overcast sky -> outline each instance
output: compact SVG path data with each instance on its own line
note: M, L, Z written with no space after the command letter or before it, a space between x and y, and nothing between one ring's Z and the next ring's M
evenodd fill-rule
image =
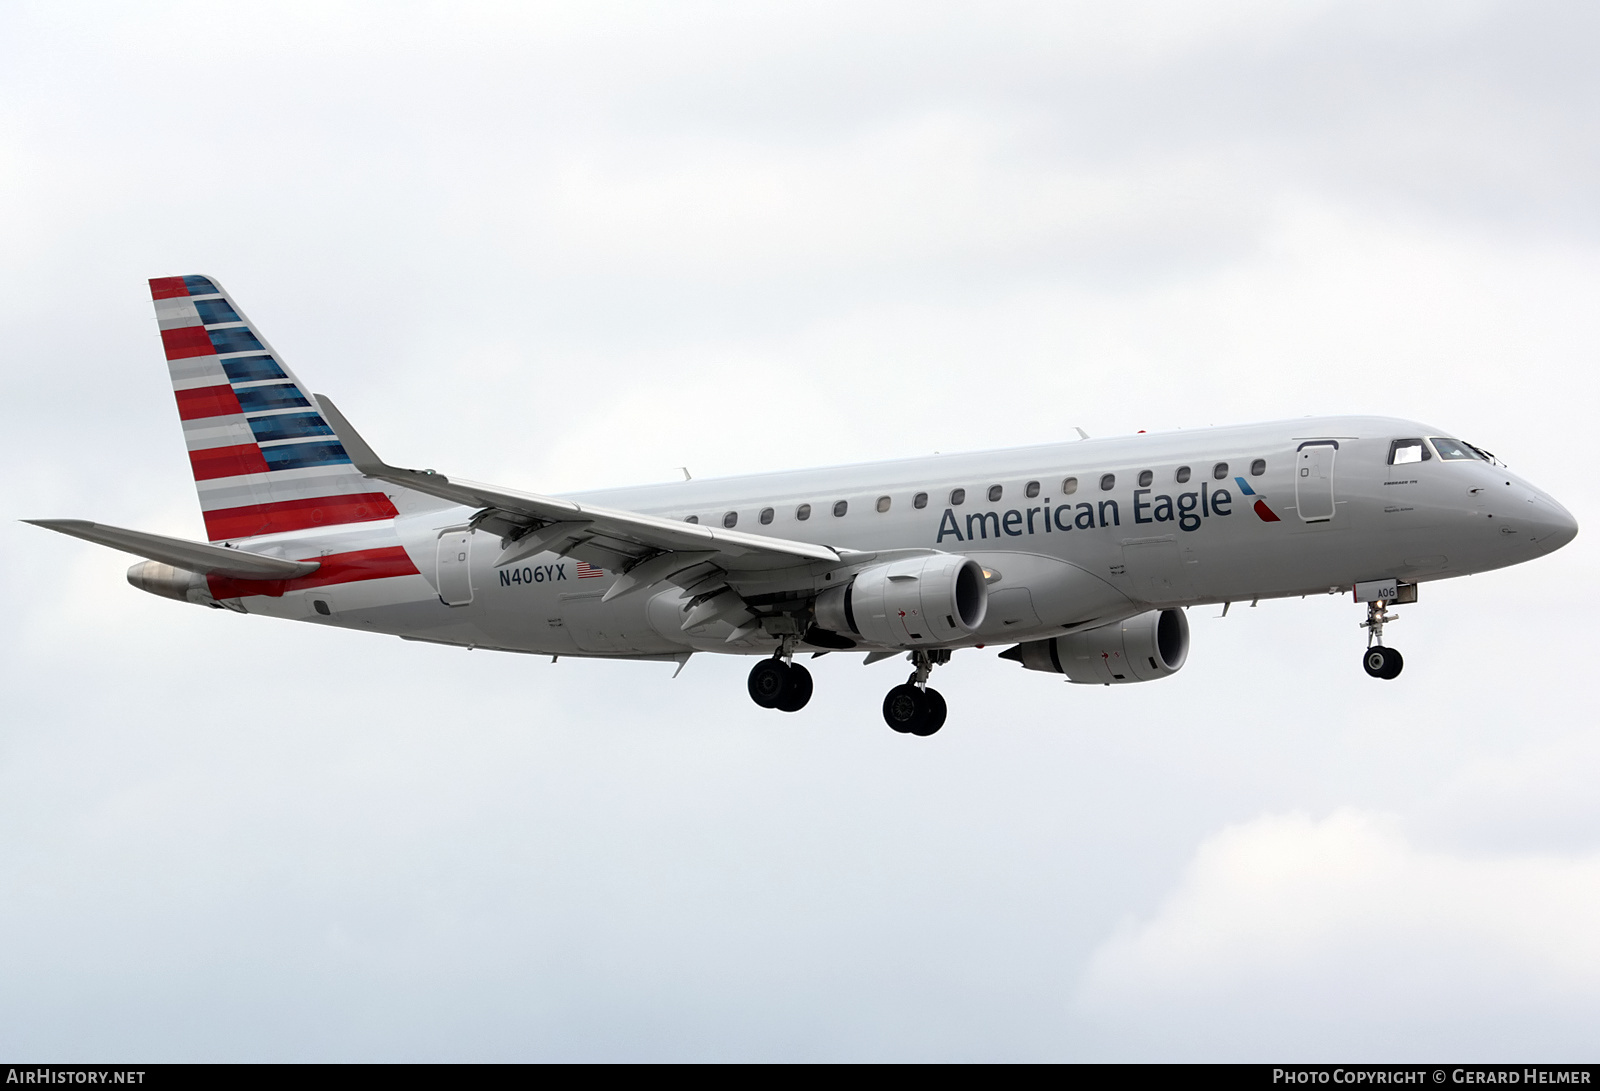
M0 550L0 1054L31 1059L1592 1059L1600 1009L1599 488L1591 465L1600 311L1600 8L1582 3L1217 2L1206 4L70 5L0 5ZM1564 551L1521 568L1428 586L1388 632L1408 666L1393 684L1361 673L1361 611L1342 598L1191 610L1194 648L1181 675L1145 686L1079 687L973 650L936 674L951 720L935 739L894 736L878 709L905 666L834 655L812 664L817 696L799 716L759 711L745 695L746 660L698 656L684 669L472 653L179 605L129 588L126 556L16 523L54 515L204 537L144 279L214 274L312 387L330 394L389 460L544 492L929 453L1345 411L1413 416L1487 447L1571 508L1585 531Z

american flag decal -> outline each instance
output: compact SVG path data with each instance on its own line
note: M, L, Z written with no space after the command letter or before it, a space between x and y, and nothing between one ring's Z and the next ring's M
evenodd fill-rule
M576 564L576 570L578 578L594 578L606 576L605 570L601 568L579 560Z

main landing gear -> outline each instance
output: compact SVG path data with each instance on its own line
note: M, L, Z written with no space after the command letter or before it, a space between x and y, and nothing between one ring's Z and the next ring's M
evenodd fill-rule
M759 661L749 674L748 691L755 703L764 708L773 708L786 712L797 712L809 702L813 691L813 683L809 671L802 665L792 662L792 649L783 648L773 657Z
M905 683L890 690L883 703L883 713L886 723L895 731L924 737L933 735L943 726L947 713L947 704L938 691L928 688L926 684L933 666L947 662L951 654L947 649L933 652L917 651L911 654L916 668Z
M1384 613L1389 603L1381 599L1368 603L1368 619L1360 625L1368 630L1368 648L1363 654L1363 667L1368 676L1389 680L1396 678L1403 670L1404 660L1399 651L1382 645L1384 623L1397 620L1397 616Z
M890 690L883 703L883 718L895 732L925 737L933 735L944 725L947 714L946 702L940 693L926 686L932 667L949 662L950 650L914 651L911 656L915 669L905 683ZM787 712L799 712L809 701L814 690L809 670L793 661L794 643L790 637L772 657L758 661L749 673L747 687L752 700L759 706Z

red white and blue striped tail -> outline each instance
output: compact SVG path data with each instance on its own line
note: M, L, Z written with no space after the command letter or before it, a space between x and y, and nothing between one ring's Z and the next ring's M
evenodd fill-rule
M318 527L392 519L397 513L389 498L355 468L309 392L213 278L195 275L150 279L150 286L209 540L217 543Z

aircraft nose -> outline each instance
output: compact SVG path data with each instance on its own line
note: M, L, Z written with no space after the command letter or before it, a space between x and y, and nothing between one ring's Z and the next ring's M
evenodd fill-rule
M1537 493L1530 500L1530 542L1547 553L1560 548L1573 540L1578 532L1578 525L1574 517L1560 504L1548 496Z

